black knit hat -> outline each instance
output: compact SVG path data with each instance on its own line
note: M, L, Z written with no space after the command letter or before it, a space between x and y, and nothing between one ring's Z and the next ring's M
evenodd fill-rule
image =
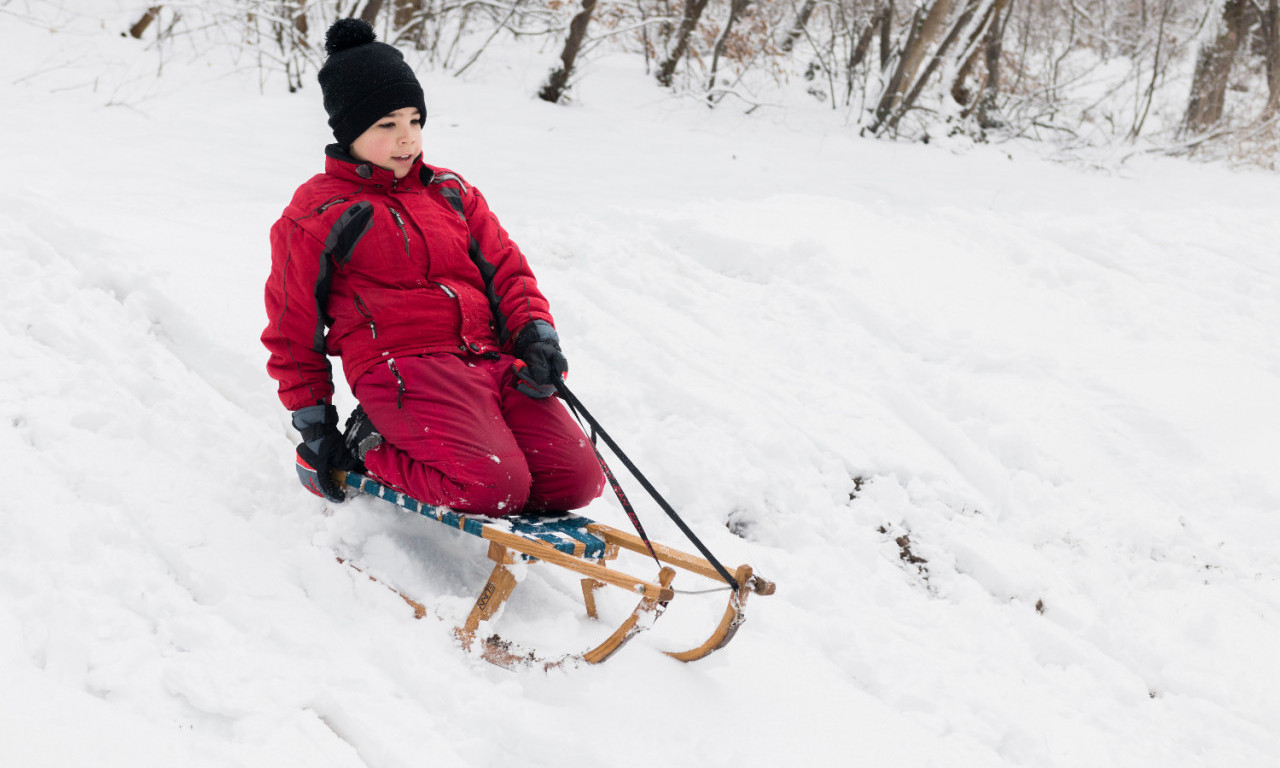
M354 17L337 20L327 31L325 45L328 56L318 75L329 124L338 143L345 148L382 117L401 108L416 107L422 119L427 118L423 91L413 71L396 48L377 41L374 31L367 22Z

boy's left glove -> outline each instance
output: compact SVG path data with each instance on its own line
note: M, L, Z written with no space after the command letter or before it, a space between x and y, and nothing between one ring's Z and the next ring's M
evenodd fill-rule
M560 349L558 335L554 328L544 320L538 319L527 324L518 334L514 346L514 353L517 360L513 366L517 389L527 396L538 399L545 398L555 394L555 382L566 378L568 370L567 360Z
M334 502L345 501L345 493L332 476L333 470L358 471L361 467L359 460L351 455L345 444L342 433L337 429L338 415L334 405L314 405L293 412L292 419L293 426L301 433L303 441L298 444L296 468L301 482L310 492Z

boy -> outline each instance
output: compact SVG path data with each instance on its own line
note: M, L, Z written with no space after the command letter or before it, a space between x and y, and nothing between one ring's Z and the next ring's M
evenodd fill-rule
M372 28L360 19L341 19L326 34L327 59L318 75L336 143L327 146L325 171L304 183L271 231L272 269L266 286L268 370L303 439L297 449L299 475L311 491L337 502L345 496L330 475L333 469L364 471L424 502L489 516L583 507L600 494L605 481L592 447L554 395L554 381L568 372L548 304L523 256L488 208L483 196L453 172L421 162L421 126L427 112L421 86L397 49L376 41ZM338 356L358 406L339 433L329 356Z

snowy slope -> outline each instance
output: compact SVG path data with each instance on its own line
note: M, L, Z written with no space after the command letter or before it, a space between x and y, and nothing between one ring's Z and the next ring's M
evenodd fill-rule
M455 766L525 765L1268 766L1280 756L1280 479L1278 178L1147 158L1088 171L1039 161L1026 147L909 146L859 140L822 110L749 118L661 97L628 62L599 61L569 109L530 99L543 60L487 61L464 82L423 71L428 100L427 157L478 184L533 263L564 335L575 390L726 563L749 562L780 585L776 596L752 601L749 622L727 650L693 666L660 655L696 631L699 606L671 615L603 667L547 675L506 673L458 652L451 638L488 572L481 543L363 499L331 507L300 490L291 470L294 437L263 368L261 291L268 267L266 232L296 185L320 168L327 135L318 90L257 92L256 73L175 61L157 83L153 55L90 29L55 35L0 14L0 135L8 149L0 192L0 451L8 476L0 507L0 766ZM504 631L567 650L591 637L573 581L533 567L501 619ZM418 622L394 594L336 563L338 553L425 601L432 615ZM677 544L680 534L648 506L649 532ZM588 513L625 527L615 503L602 498Z

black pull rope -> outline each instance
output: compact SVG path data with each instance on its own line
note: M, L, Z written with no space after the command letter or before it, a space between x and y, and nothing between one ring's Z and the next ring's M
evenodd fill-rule
M600 466L615 494L642 541L661 570L662 564L634 509L621 485L596 446L596 428L592 427L591 439L593 450Z
M594 437L597 433L641 485L714 568L724 581L732 587L735 592L740 591L741 585L713 555L640 471L582 404L562 380L555 380L556 389L574 414L583 417L591 427L594 447ZM656 561L657 556L636 515L615 477L597 448L596 455L609 481L633 524Z

